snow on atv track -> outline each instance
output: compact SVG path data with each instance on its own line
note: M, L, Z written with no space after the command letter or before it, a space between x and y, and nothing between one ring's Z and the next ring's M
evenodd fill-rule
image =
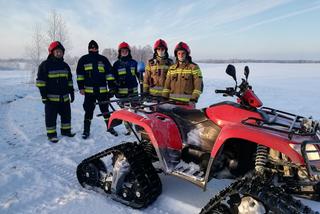
M161 180L163 184L163 192L156 201L147 208L140 210L135 210L93 191L86 190L79 185L75 174L77 165L85 158L100 151L126 141L134 141L133 137L128 137L123 134L125 130L123 125L115 128L120 133L119 137L115 137L106 132L102 118L94 118L92 125L92 134L88 140L82 140L81 135L84 112L82 108L83 97L77 93L75 101L72 105L72 123L73 129L77 134L74 138L62 137L57 145L48 142L45 134L44 113L44 107L41 101L38 90L35 86L27 83L31 77L28 71L0 71L0 174L0 213L94 213L98 214L111 213L123 214L130 213L162 213L198 213L214 194L229 184L231 180L212 180L208 186L208 191L204 192L199 188L189 182L173 177L161 175ZM320 119L319 100L320 83L320 64L249 64L250 71L249 80L255 92L266 106L307 116L312 116L316 119ZM214 94L214 90L234 86L232 78L225 74L226 64L200 64L204 78L204 91L198 103L198 109L227 99L219 95ZM239 82L243 76L244 64L235 64ZM320 203L303 199L303 202L320 212ZM96 109L96 114L100 113Z

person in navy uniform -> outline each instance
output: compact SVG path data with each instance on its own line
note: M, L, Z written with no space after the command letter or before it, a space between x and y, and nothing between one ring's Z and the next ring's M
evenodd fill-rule
M52 143L56 143L59 139L57 138L56 125L57 115L59 114L61 117L61 135L71 137L75 136L76 134L71 132L71 113L70 102L74 102L74 92L72 76L71 70L68 64L63 60L65 49L62 44L58 41L53 41L50 45L48 49L49 54L46 60L41 63L39 67L37 75L36 86L39 88L42 99L42 101L45 105L45 120L48 138Z
M138 94L138 85L139 75L137 71L137 61L133 59L132 59L130 47L128 43L124 42L123 42L119 44L118 49L118 59L113 65L113 71L116 83L116 89L115 96L118 98L127 98L131 96L137 96ZM125 126L127 130L126 136L127 134L128 136L131 132L130 125L126 122L125 121ZM124 107L125 103L121 104L120 103L120 107Z
M84 130L82 135L83 139L87 139L90 134L90 127L96 103L98 101L99 106L104 118L105 122L108 128L108 123L110 115L109 110L109 106L107 102L113 96L115 89L114 81L115 79L112 73L112 68L111 64L107 58L99 54L99 47L96 41L91 40L88 45L88 49L89 53L83 56L79 59L76 71L77 71L77 82L79 90L81 95L84 95L84 100L83 107L85 111L84 120ZM113 135L116 136L118 135L116 131L112 128L106 130Z

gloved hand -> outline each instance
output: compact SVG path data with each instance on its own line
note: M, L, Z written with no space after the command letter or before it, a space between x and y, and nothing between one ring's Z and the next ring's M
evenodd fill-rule
M109 90L108 95L108 97L109 99L113 97L115 93L115 90Z
M45 104L48 102L48 98L46 97L42 97L42 103Z
M190 102L195 103L199 102L198 101L198 99L196 98L192 98L191 97Z
M71 97L70 102L73 103L75 98L74 92L71 92L70 95L70 99Z

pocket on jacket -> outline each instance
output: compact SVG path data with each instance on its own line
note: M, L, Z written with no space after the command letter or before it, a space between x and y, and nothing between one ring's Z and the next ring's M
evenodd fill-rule
M178 74L174 74L173 75L172 74L170 78L172 79L170 80L177 80L178 78Z

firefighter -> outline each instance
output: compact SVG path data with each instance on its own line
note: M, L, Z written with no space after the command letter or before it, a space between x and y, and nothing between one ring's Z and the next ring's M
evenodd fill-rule
M137 96L138 94L138 83L139 75L137 71L137 63L138 62L133 59L132 59L130 47L128 43L124 42L123 42L119 44L118 49L118 59L113 65L113 70L116 82L117 87L115 95L118 98L127 98L131 96ZM126 136L127 134L128 136L131 132L130 126L129 124L125 122L125 126L127 130ZM120 103L120 107L124 107L125 103L121 104Z
M190 49L188 45L183 42L179 42L176 46L174 50L174 54L176 58L176 63L171 66L168 71L163 91L162 96L168 98L184 103L188 103L190 102L194 104L197 102L199 97L202 92L203 88L202 74L198 65L192 62L192 59L190 55Z
M108 128L109 116L110 118L109 106L107 102L113 96L115 87L114 82L114 77L112 73L112 68L109 60L105 57L99 54L99 47L96 41L91 40L88 45L88 51L89 53L81 57L78 62L77 69L77 82L79 90L81 95L84 95L84 100L83 107L85 112L84 119L84 130L82 136L83 139L87 139L90 134L90 130L91 122L96 104L96 101L98 101L99 107L104 118L106 124ZM117 132L112 128L106 130L113 135L118 136Z
M147 64L143 82L143 91L144 93L148 93L154 96L161 96L163 91L163 89L165 82L167 73L169 68L173 63L173 61L169 58L167 45L165 41L161 39L160 39L155 42L154 47L154 53L153 58L149 60Z
M58 141L56 129L56 125L57 115L59 114L61 118L61 135L71 137L75 136L75 133L71 133L71 113L70 102L72 103L74 100L74 91L71 70L67 63L65 62L63 58L65 50L61 43L59 41L55 41L50 44L48 50L49 54L46 60L41 63L39 67L37 77L36 84L40 91L42 101L45 105L45 120L47 132L48 139L53 143L57 143Z

